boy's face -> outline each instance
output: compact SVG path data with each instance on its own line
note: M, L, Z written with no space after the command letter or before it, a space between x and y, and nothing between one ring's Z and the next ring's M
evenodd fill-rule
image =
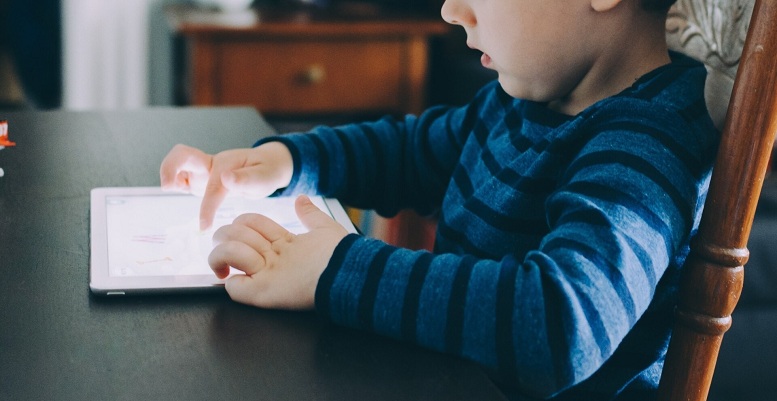
M602 42L595 31L592 17L594 13L589 0L446 0L440 13L447 22L461 26L466 30L468 46L484 52L480 62L487 68L497 71L500 83L505 91L513 97L543 102L550 102L568 96L591 68L595 60L594 51Z

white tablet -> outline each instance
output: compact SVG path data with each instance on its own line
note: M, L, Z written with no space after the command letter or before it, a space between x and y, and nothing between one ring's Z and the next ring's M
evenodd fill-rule
M90 288L93 293L101 295L120 295L193 291L223 291L224 280L218 279L208 265L207 258L212 248L212 236L217 228L230 223L241 214L250 212L264 214L294 233L302 233L306 231L294 212L294 197L275 197L260 199L247 199L240 197L228 197L218 210L212 228L203 232L199 230L199 210L201 198L190 195L162 191L159 187L108 187L92 189L91 194L91 236ZM312 201L351 232L357 232L338 200L312 196ZM243 274L234 269L232 274Z

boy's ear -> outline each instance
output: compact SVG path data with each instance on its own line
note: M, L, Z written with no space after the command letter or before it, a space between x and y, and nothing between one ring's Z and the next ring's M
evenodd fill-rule
M620 4L622 0L591 0L591 5L594 10L598 12L606 12L611 10L615 8L619 4Z

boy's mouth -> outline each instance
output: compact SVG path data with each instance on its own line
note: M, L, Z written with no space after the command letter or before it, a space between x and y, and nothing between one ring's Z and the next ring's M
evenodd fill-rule
M481 64L486 68L493 69L493 62L490 56L484 52L483 53L481 57ZM466 43L468 47L474 50L478 50L481 51L479 48L469 41L466 42Z

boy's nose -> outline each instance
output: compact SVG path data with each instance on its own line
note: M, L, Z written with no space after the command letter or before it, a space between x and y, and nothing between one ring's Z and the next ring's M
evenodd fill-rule
M447 22L454 25L469 26L473 26L475 22L474 15L469 7L461 0L445 0L441 9L441 17Z

